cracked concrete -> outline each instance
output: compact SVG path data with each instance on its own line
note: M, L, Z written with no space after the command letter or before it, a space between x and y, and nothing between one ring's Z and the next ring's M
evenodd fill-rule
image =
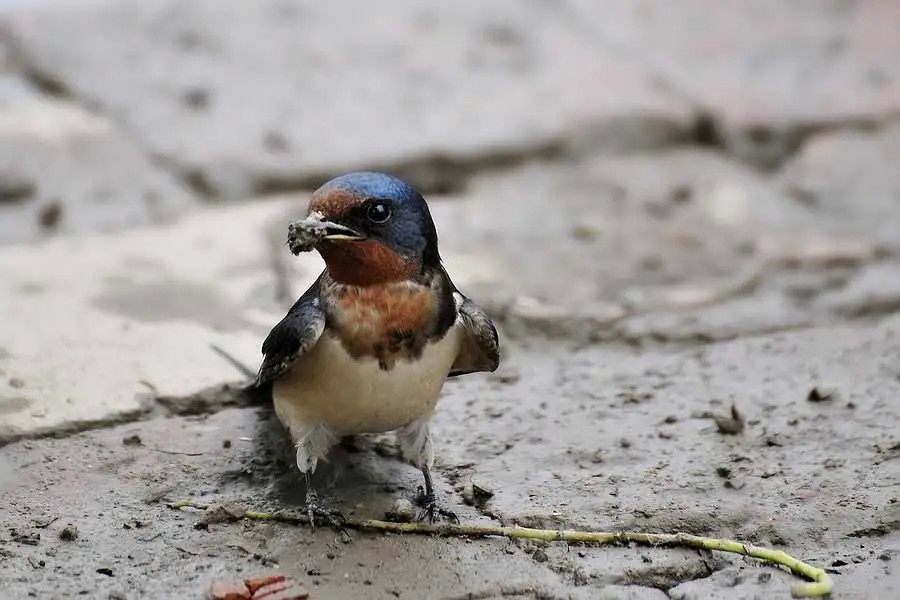
M481 157L490 159L559 143L568 134L617 148L658 146L660 141L685 136L692 122L690 107L676 96L657 88L646 71L621 64L598 42L574 36L549 7L508 2L485 7L481 2L465 2L424 9L407 0L395 0L375 6L346 2L302 7L276 0L252 3L216 0L187 2L102 2L75 8L13 12L6 20L15 54L25 70L112 114L156 156L166 160L206 195L240 198L262 191L309 184L337 170L398 165L419 184L428 183L429 164L445 159L451 165ZM503 97L503 103L483 103L474 98ZM559 90L577 88L579 93L560 95ZM355 25L345 19L348 10L354 13ZM544 23L539 29L529 25L537 19Z
M262 337L322 267L316 256L291 257L284 246L285 223L304 209L308 190L324 178L352 167L387 169L408 177L428 193L448 269L460 287L490 311L500 325L505 351L502 371L448 382L437 418L437 489L466 521L693 533L735 538L780 548L831 571L840 599L896 598L900 538L899 451L900 219L900 75L893 3L743 1L722 9L694 0L673 5L635 1L543 3L462 3L429 8L399 0L368 7L347 2L303 7L278 0L0 2L0 324L0 597L203 597L212 581L279 570L305 583L315 598L476 598L629 599L788 598L790 575L744 557L679 550L356 535L345 544L332 533L261 523L215 524L195 530L196 515L164 509L164 500L184 498L296 509L304 497L287 441L262 394L244 392L245 374L216 352L211 343L255 370ZM389 438L377 436L342 446L317 476L350 514L377 517L419 484L416 472L399 461ZM465 504L472 479L495 494L483 507ZM721 432L733 405L741 416L738 433ZM58 538L70 522L79 531L76 540Z
M196 199L170 175L156 168L133 142L104 117L87 111L72 102L42 96L17 76L0 74L0 177L4 182L4 190L0 190L0 243L22 242L70 233L92 233L156 223L170 222L196 204Z
M890 58L900 52L900 40L890 25L900 16L900 6L892 2L872 3L854 1L785 3L778 0L744 0L714 7L702 0L673 3L620 0L604 3L602 12L589 0L570 1L571 20L586 37L601 39L625 60L637 60L703 112L713 142L741 159L765 168L777 167L812 134L823 130L872 126L900 115L900 79Z
M157 398L189 398L200 390L244 377L209 348L215 342L248 364L256 365L260 337L281 313L272 296L273 280L267 272L263 228L272 214L272 205L258 204L223 212L203 210L176 224L92 238L61 238L45 242L39 250L26 246L12 246L0 255L0 268L7 284L0 292L1 311L28 326L8 328L2 340L0 393L4 415L0 441L132 418L152 412ZM318 264L307 271L309 278L316 276Z
M461 503L460 495L468 477L491 482L495 495L484 512L506 523L551 527L581 526L691 532L786 547L820 564L869 564L869 568L844 582L842 567L834 568L842 597L861 597L852 590L869 577L890 591L893 565L878 558L898 544L897 471L889 449L896 445L897 355L894 343L900 324L896 317L875 326L791 333L672 353L589 348L575 353L555 344L540 351L515 349L497 378L457 380L449 386L436 422L441 490L471 523L486 517ZM6 538L2 546L12 555L5 576L23 589L102 593L118 588L139 595L200 593L216 577L274 567L310 582L323 597L372 596L447 597L502 586L540 588L550 597L591 597L591 590L633 585L669 590L670 597L716 597L725 588L738 597L787 597L791 576L736 557L702 555L690 550L598 549L489 541L455 545L433 540L358 535L350 545L335 543L332 535L273 525L211 525L209 533L192 530L193 517L163 508L160 501L184 498L299 508L303 494L285 438L268 409L227 409L210 416L161 418L56 440L18 442L1 451L9 475L3 487L11 509L4 530L40 531L37 525L53 517L76 524L83 535L76 545L58 543L48 531L35 548ZM377 441L361 440L349 450L341 450L319 477L348 513L379 517L399 494L412 494L418 475ZM749 428L738 437L719 435L705 413L734 400L745 414ZM398 584L398 565L433 557L440 561L440 575ZM808 402L807 391L824 380L839 391L823 403ZM874 536L857 531L876 523L884 529ZM708 576L725 566L732 574L727 580ZM820 349L816 357L799 358L806 346ZM137 520L124 538L114 531ZM97 576L97 568L110 568L116 576ZM44 567L19 569L29 558ZM429 572L425 564L405 572ZM140 444L122 441L138 434ZM30 499L42 489L39 505Z

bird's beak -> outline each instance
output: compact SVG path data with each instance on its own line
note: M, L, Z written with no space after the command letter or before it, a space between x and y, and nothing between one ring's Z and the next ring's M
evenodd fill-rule
M361 233L349 227L326 219L322 213L314 211L301 221L297 222L292 225L299 230L305 230L311 233L320 239L331 240L362 240L366 237Z
M340 224L329 221L322 221L320 226L324 228L325 233L323 239L332 241L345 240L345 241L364 240L365 236L353 229Z
M333 241L346 241L363 240L366 236L351 228L325 219L321 213L312 212L304 219L290 223L288 234L288 244L291 250L295 254L312 250L319 243L324 240Z

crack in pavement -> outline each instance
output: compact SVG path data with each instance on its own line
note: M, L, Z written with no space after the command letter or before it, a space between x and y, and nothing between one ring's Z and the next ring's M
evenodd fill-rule
M737 126L729 125L728 119L696 98L674 77L647 57L635 56L624 42L612 38L588 24L577 12L563 6L563 10L546 13L547 18L561 19L573 33L594 43L600 42L622 60L647 73L648 78L693 109L693 115L678 123L645 114L633 118L617 117L595 120L533 142L479 148L469 152L425 152L401 159L366 165L366 169L387 170L412 180L424 193L462 193L474 175L516 168L530 161L563 161L604 151L634 152L685 146L707 147L766 172L775 172L800 151L812 137L845 130L876 131L900 116L900 112L887 111L878 115L838 117L832 120L796 119L781 123L774 118ZM25 44L7 27L0 31L0 42L9 49L9 66L45 95L76 103L87 110L108 118L135 143L154 165L176 178L196 196L207 200L221 197L220 191L199 166L182 164L149 148L141 136L98 98L83 94L29 52ZM332 170L299 174L264 172L250 176L245 195L253 196L310 191L335 174ZM609 135L618 131L635 133L635 122L644 124L640 135ZM613 147L627 138L624 147Z
M703 108L699 108L694 138L699 146L710 148L766 174L775 174L801 151L809 141L818 136L844 132L860 132L873 133L887 127L900 117L900 112L891 112L881 115L865 117L852 117L831 121L782 123L766 122L750 124L736 131L726 125L726 119ZM746 148L738 149L742 144Z
M154 401L164 410L166 415L191 416L213 414L227 408L240 408L256 406L268 401L270 391L268 387L256 388L250 383L237 384L233 383L224 383L206 388L195 393L182 396L155 396Z
M146 394L140 394L138 400L140 405L137 409L120 412L101 419L76 420L68 422L61 426L38 428L22 433L7 432L0 428L0 448L16 442L50 438L63 438L89 431L112 428L120 425L147 421L162 417L207 415L214 414L228 408L241 408L258 406L268 401L269 387L253 388L245 384L239 384L226 382L203 389L191 394L176 396L159 396L152 387Z
M0 427L0 448L13 443L38 439L55 438L64 438L81 433L94 430L111 428L119 425L148 420L154 416L154 408L150 399L148 404L133 410L125 411L99 419L74 420L58 426L42 427L35 428L26 432L8 432Z
M697 97L663 66L651 58L649 53L636 52L632 44L595 26L572 6L562 3L556 10L547 13L547 18L559 18L576 35L592 43L599 43L618 57L624 63L630 63L643 70L662 89L692 108L695 113L695 120L685 144L709 148L746 165L770 174L779 170L801 150L809 140L819 135L847 131L873 132L882 129L900 117L900 111L889 111L871 116L848 116L831 120L797 119L780 122L774 118L767 121L750 122L745 125L736 127L728 126L728 117L719 113Z
M11 71L19 75L38 91L51 98L71 103L91 114L100 116L108 120L118 132L135 145L151 165L176 179L194 196L203 197L184 173L184 169L179 167L171 160L151 150L144 142L141 136L135 132L113 111L107 110L100 100L81 95L61 78L34 61L23 47L21 42L3 26L0 30L0 48L6 48L8 55L8 64Z
M384 170L410 180L422 192L428 194L461 193L475 175L512 169L530 162L550 162L572 160L599 151L597 141L603 139L603 151L632 152L642 150L648 151L693 144L693 125L643 115L631 118L625 117L606 119L584 124L576 130L568 130L526 143L487 146L468 152L437 151L422 153L402 159L364 165L367 170ZM174 177L197 197L207 200L220 199L222 194L200 166L184 165L148 147L143 138L98 99L81 94L62 78L31 57L16 37L5 31L0 34L9 51L11 68L38 90L49 96L76 104L89 112L103 116L110 120L120 132L128 136L154 166ZM295 174L266 172L252 174L242 195L249 197L311 191L336 174L330 170ZM634 136L635 122L646 124L644 134ZM632 134L626 136L614 135L619 131Z

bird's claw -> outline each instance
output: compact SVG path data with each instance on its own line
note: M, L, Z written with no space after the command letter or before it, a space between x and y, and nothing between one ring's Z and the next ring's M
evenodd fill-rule
M320 499L317 495L308 495L306 501L306 509L311 529L315 532L316 522L318 520L342 533L347 533L344 526L345 518L341 512L331 507Z
M440 506L436 501L432 501L424 506L417 516L419 521L434 524L440 521L446 521L458 525L460 521L456 513Z
M434 524L440 521L447 521L456 524L461 523L455 512L445 508L439 504L433 494L430 495L426 494L422 487L419 487L416 502L421 508L417 516L417 521Z

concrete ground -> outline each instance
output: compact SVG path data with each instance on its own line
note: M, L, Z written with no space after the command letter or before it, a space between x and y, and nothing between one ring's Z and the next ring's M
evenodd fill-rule
M897 2L676 2L475 2L428 6L408 0L377 3L213 0L1 0L0 5L0 496L0 598L204 598L213 583L278 572L307 587L312 598L579 598L627 599L788 598L792 575L750 559L686 550L352 534L246 521L195 527L201 515L167 509L166 501L233 502L261 509L300 508L304 494L289 446L265 399L241 394L242 374L209 348L214 343L255 370L262 337L322 267L317 256L291 257L284 245L287 219L302 212L310 190L329 176L351 169L383 169L408 177L426 193L435 216L446 266L460 287L489 310L501 329L504 357L501 371L448 382L436 419L438 490L465 522L695 533L779 547L832 573L836 598L889 600L900 596L900 75ZM420 483L414 469L400 462L389 437L375 436L341 447L317 477L348 515L377 518ZM484 506L465 503L472 480L495 491ZM721 425L735 407L740 426Z

